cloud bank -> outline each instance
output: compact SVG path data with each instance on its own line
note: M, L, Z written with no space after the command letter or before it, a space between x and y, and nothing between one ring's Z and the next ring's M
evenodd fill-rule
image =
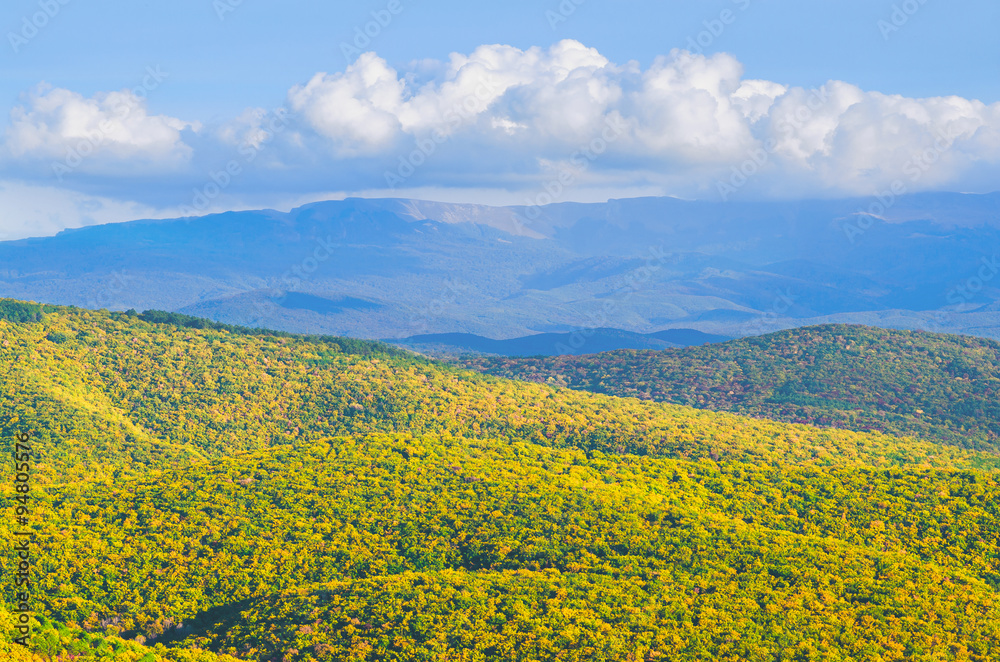
M374 53L365 53L343 71L321 72L289 88L280 108L254 109L217 126L153 113L132 91L108 92L88 98L69 90L41 86L27 94L11 112L0 149L0 176L36 186L59 186L162 208L205 210L274 199L292 199L332 191L405 192L412 189L505 190L519 203L577 199L579 191L641 188L690 198L852 196L874 195L882 190L990 190L1000 169L1000 105L956 97L914 99L868 91L838 80L813 90L745 78L742 63L728 54L705 56L675 49L644 70L635 62L617 64L577 41L565 40L545 49L487 45L444 61L418 62L399 72Z

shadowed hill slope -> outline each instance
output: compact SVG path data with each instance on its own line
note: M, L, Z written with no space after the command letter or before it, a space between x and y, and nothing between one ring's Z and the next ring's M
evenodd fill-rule
M980 338L843 325L826 325L786 331L713 345L661 351L621 351L578 357L530 358L465 358L462 365L493 375L595 392L732 412L777 420L856 430L879 430L891 434L910 435L967 447L1000 450L1000 344Z

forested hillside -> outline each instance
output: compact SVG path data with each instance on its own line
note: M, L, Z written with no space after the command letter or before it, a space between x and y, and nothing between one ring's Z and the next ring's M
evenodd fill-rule
M822 429L502 380L354 341L272 335L157 316L53 309L0 322L0 422L8 458L17 432L31 431L35 450L30 528L37 534L36 607L41 613L29 651L6 642L9 660L69 652L83 660L271 661L416 660L991 660L1000 646L1000 461L991 453L873 433ZM6 592L0 622L10 643L14 605ZM4 480L3 495L13 505L12 481ZM16 524L8 517L1 533L8 540ZM5 577L13 556L3 555Z
M468 357L460 361L463 366L489 374L594 392L731 412L789 422L864 431L876 430L899 435L909 435L970 448L1000 450L1000 343L980 338L843 325L828 325L791 330L712 345L660 351L618 351L579 357L521 358Z

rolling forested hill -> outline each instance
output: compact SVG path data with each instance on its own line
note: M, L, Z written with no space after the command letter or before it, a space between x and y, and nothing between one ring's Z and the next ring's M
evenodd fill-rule
M27 527L36 534L34 608L39 612L29 651L11 642L15 606L6 592L0 617L8 660L69 653L85 660L365 660L850 660L926 659L987 660L1000 646L1000 459L990 453L873 433L830 430L511 381L472 373L371 343L262 333L164 314L114 314L4 302L0 327L0 432L9 458L19 431L33 434L32 491ZM4 540L22 526L9 517L2 525ZM5 502L16 505L12 480L3 480ZM4 575L9 576L12 554L3 555Z
M829 325L797 329L700 347L654 351L617 351L580 357L526 358L467 357L461 365L489 374L581 390L731 412L783 421L864 431L877 430L892 434L913 436L971 448L1000 450L1000 343L980 338L843 325Z

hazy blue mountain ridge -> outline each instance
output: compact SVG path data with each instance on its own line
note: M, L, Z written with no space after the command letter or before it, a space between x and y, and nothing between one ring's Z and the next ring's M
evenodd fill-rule
M405 338L425 334L464 333L499 339L607 328L642 334L680 327L732 337L815 323L844 322L1000 337L1000 260L1000 195L922 194L899 198L887 211L873 199L779 202L694 202L668 198L640 198L595 204L567 203L533 209L401 200L351 199L310 204L287 213L270 210L226 213L201 218L123 223L67 231L51 237L0 243L0 296L98 308L175 310L231 323L370 338Z

